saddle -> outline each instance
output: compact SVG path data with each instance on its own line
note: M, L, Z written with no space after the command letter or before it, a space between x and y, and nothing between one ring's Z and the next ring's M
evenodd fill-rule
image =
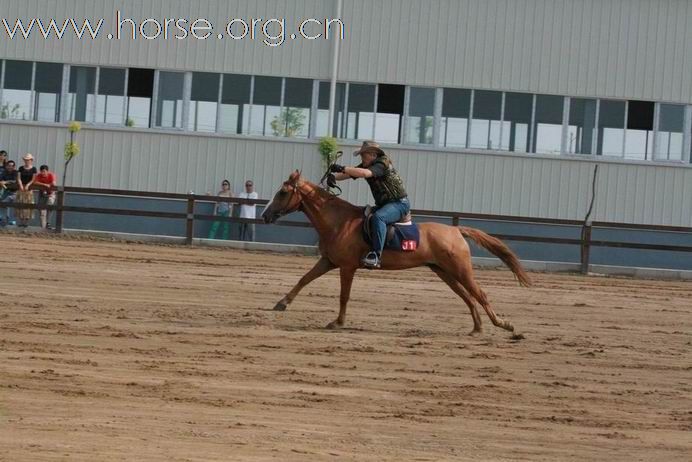
M420 240L420 236L418 226L412 222L412 216L409 211L399 222L387 225L387 230L385 240L385 249L401 251L416 251ZM364 207L363 234L364 239L370 246L372 243L371 217L376 210L373 206L368 205Z

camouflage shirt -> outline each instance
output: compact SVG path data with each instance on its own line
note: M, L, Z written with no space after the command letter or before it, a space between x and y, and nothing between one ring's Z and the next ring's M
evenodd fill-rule
M377 206L380 207L384 204L406 198L407 196L402 179L394 168L390 159L386 155L377 158L373 164L369 167L364 167L362 163L357 166L357 168L365 168L369 170L373 173L372 177L366 179L369 185Z

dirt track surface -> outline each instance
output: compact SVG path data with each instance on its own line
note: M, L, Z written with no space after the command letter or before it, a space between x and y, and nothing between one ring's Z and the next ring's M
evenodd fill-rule
M479 271L476 276L499 314L513 322L526 339L513 342L510 334L492 326L483 314L485 334L469 338L472 323L468 310L432 272L423 269L396 273L358 273L345 329L331 332L323 328L338 311L338 272L334 272L308 286L284 314L270 309L314 262L313 258L223 250L0 235L3 257L0 284L0 461L220 460L610 460L691 460L692 439L692 288L688 283L534 274L535 288L519 289L508 271Z

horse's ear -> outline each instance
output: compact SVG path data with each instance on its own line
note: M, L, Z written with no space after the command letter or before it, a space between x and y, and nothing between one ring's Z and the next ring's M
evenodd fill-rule
M300 173L297 169L296 171L292 173L289 177L289 181L294 184L297 182L300 177Z

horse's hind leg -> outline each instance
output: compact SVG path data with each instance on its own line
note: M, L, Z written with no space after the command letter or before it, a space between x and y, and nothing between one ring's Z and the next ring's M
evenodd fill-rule
M309 272L304 275L288 294L287 294L275 305L274 310L277 311L285 311L290 304L304 287L314 280L337 267L326 258L322 257Z
M475 335L482 332L482 326L481 319L476 306L473 300L469 295L464 288L456 279L445 272L439 267L431 264L430 268L464 301L469 308L473 320L474 326L469 335Z
M452 262L447 262L447 265L440 265L447 273L455 278L466 290L474 298L479 302L486 312L492 323L496 326L512 332L514 331L513 325L508 321L504 320L496 315L489 302L486 294L479 286L474 279L472 263L469 254L466 258L462 258Z

